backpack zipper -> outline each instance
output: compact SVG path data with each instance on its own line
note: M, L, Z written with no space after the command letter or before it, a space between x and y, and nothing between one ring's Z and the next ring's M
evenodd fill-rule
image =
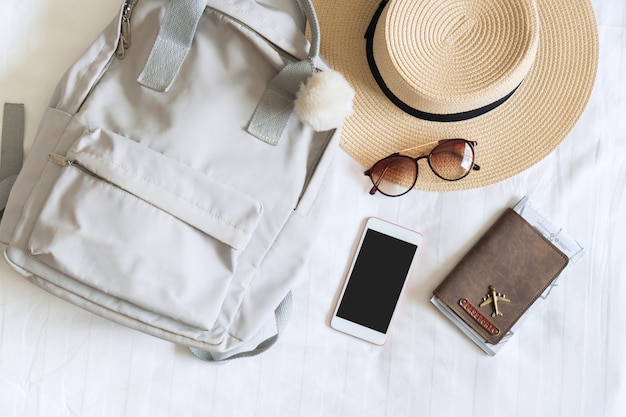
M126 49L130 48L131 40L131 19L133 10L136 5L138 0L125 0L122 13L121 20L120 35L117 47L115 53L118 59L124 59L126 53Z
M131 17L138 0L125 0L123 5L120 28L120 35L115 54L117 58L121 60L125 58L126 50L131 46ZM301 59L289 53L245 23L238 19L224 13L217 9L207 6L207 8L236 23L253 33L254 33L266 42L281 55L288 60L293 62L301 60Z
M129 192L115 184L96 173L90 169L86 167L76 160L60 154L54 153L50 153L48 156L49 161L58 166L65 168L73 168L77 169L86 175L95 180L112 186L115 188L127 193ZM132 195L134 194L128 193Z

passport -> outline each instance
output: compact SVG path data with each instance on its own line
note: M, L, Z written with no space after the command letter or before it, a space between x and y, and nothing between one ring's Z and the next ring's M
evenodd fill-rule
M456 265L433 292L435 298L485 341L493 345L498 344L525 313L568 265L569 258L514 210L509 208L494 223Z

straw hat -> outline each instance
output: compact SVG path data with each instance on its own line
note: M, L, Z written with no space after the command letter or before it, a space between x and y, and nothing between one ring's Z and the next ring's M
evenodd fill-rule
M321 51L332 67L342 73L355 89L354 114L346 120L340 145L367 168L391 153L441 139L462 138L477 142L476 161L481 168L459 181L449 182L439 179L421 162L417 189L444 191L477 188L501 181L527 169L553 151L573 127L585 108L593 87L598 63L598 40L596 20L589 1L513 0L385 0L381 3L376 0L313 0L321 27Z

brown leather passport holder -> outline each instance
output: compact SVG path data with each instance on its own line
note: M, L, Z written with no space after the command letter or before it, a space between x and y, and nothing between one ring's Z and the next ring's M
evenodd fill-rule
M497 344L525 312L567 265L569 259L511 208L504 213L468 252L434 291L435 295L455 313L462 320L491 344Z

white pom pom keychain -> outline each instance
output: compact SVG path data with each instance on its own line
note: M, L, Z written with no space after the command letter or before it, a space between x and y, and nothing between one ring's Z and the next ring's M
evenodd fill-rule
M346 118L353 114L352 103L355 95L354 91L348 82L339 72L333 70L315 71L305 84L301 84L295 100L294 110L302 122L310 126L317 131L324 131L340 127Z

